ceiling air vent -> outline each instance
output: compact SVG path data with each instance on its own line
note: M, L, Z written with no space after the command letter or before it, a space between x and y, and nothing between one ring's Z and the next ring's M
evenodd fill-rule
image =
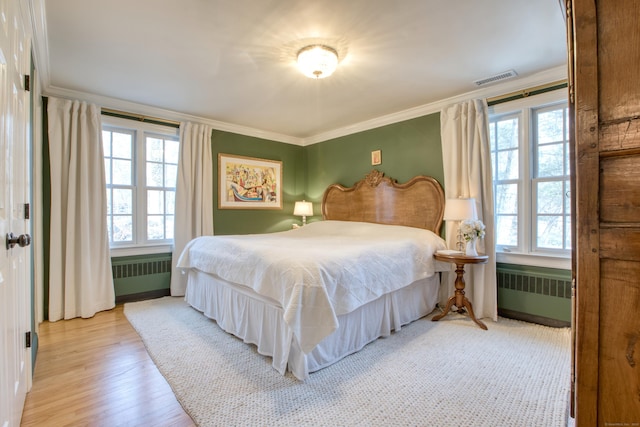
M480 86L488 84L507 79L512 78L517 76L517 73L513 70L509 70L490 77L474 81L475 85Z

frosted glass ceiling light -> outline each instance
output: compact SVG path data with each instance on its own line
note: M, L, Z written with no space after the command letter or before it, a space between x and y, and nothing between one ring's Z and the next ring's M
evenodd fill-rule
M298 52L297 59L298 66L303 74L311 78L316 78L318 79L328 77L335 71L338 63L338 56L336 50L330 47L322 45L311 45L303 48Z

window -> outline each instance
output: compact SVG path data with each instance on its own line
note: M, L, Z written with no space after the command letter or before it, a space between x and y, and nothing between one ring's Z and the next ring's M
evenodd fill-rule
M109 240L112 251L116 250L121 255L167 251L173 241L175 192L179 147L178 130L174 128L104 116L102 130L107 191L107 217Z
M560 90L491 107L490 124L490 137L495 201L496 247L499 261L564 268L568 267L571 245L571 234L568 110L565 90Z

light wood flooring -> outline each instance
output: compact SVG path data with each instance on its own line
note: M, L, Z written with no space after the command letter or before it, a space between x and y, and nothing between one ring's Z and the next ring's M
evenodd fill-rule
M51 323L45 322L40 326L39 333L40 345L36 364L32 390L27 395L21 426L191 426L195 425L179 404L171 389L150 358L141 340L124 315L123 306L119 305L113 310L98 313L92 319L76 319Z

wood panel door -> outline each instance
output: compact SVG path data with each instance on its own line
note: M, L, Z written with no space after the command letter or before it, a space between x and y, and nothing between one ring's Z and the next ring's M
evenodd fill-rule
M577 426L636 425L640 422L640 25L640 2L636 0L575 0L567 3L571 12L570 63L571 83L575 106L575 163L576 236L574 276L576 280L575 323L575 414Z

